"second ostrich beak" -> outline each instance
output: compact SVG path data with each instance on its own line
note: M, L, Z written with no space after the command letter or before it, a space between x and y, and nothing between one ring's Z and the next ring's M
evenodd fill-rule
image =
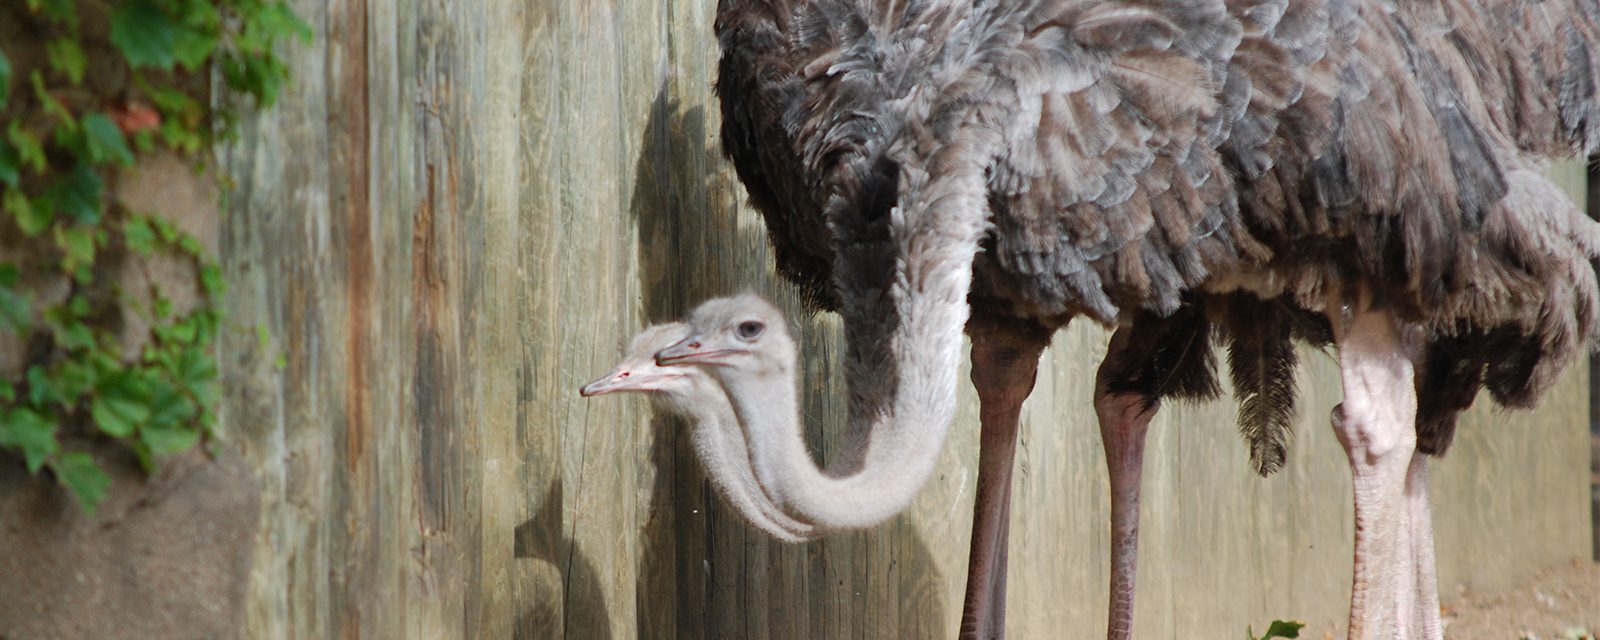
M657 390L659 383L672 375L653 366L643 367L620 366L605 375L588 383L580 389L580 395L586 397L622 392L648 392Z
M725 365L724 357L746 352L743 348L721 348L697 335L692 335L655 353L656 364L664 366L673 365Z

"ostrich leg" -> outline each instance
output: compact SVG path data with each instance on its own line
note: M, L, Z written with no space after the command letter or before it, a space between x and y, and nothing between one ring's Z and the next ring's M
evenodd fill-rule
M1412 639L1417 589L1410 527L1411 511L1406 489L1416 445L1414 367L1418 339L1404 339L1405 329L1390 313L1369 308L1365 301L1347 306L1337 299L1330 301L1327 312L1333 325L1338 348L1344 401L1333 409L1332 425L1352 467L1355 521L1355 561L1348 637L1352 640L1374 638Z
M1411 551L1415 564L1416 576L1413 625L1418 637L1428 640L1443 640L1437 579L1431 513L1427 490L1428 456L1419 451L1413 454L1406 482L1406 496L1409 513L1409 527Z
M1117 359L1112 355L1130 347L1131 331L1121 327L1112 337L1107 358L1097 371L1094 401L1106 457L1111 488L1111 568L1107 636L1109 640L1127 640L1131 638L1136 577L1139 511L1142 465L1147 428L1157 409L1157 402L1141 393L1110 391L1110 382L1119 374L1112 370Z
M1011 478L1021 407L1034 385L1039 357L1049 341L1050 331L1030 323L973 318L968 329L972 338L971 377L979 396L981 429L976 502L960 637L965 640L1004 638L1004 606Z

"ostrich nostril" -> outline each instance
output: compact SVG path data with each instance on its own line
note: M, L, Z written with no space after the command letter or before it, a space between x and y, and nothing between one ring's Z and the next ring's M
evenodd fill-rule
M625 378L629 377L631 376L631 372L623 372L620 377Z
M692 342L687 345L688 347L696 349L701 348L701 343L697 342Z

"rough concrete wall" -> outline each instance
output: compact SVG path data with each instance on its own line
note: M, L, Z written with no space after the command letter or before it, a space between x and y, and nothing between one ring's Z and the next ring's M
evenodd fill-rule
M85 513L67 491L48 480L38 481L19 465L0 464L0 626L0 638L19 640L66 638L244 638L245 602L260 503L252 468L230 450L214 456L198 449L171 458L151 477L121 444L73 441L73 448L93 454L115 483L93 517Z
M295 83L274 112L251 123L225 160L238 187L223 235L233 329L224 339L225 430L256 468L266 490L247 628L258 637L599 638L940 638L954 636L964 576L976 458L976 402L969 388L937 474L907 513L876 529L798 546L779 545L745 526L715 498L689 451L683 425L653 414L640 398L580 399L576 388L614 363L629 335L648 323L677 317L705 297L749 289L774 298L790 310L805 353L807 433L820 457L830 455L843 414L837 318L805 315L773 273L763 228L715 145L713 1L497 0L469 5L444 1L304 0L297 6L319 31L314 45L291 54ZM1317 632L1337 626L1348 601L1351 527L1348 470L1325 419L1338 394L1330 360L1308 352L1299 435L1286 470L1265 481L1250 473L1228 403L1164 411L1153 429L1146 485L1138 638L1231 638L1275 616L1306 617ZM1089 400L1093 369L1104 349L1106 332L1082 323L1057 337L1025 413L1014 510L1009 628L1015 638L1093 637L1105 624L1107 487ZM1537 412L1493 416L1480 407L1435 475L1444 587L1490 588L1585 551L1587 518L1581 459L1587 375L1575 370Z

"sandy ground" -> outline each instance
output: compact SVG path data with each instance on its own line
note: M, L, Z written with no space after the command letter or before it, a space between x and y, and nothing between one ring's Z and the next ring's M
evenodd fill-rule
M1449 640L1561 640L1593 639L1600 631L1600 564L1589 562L1576 562L1545 570L1528 583L1508 592L1491 594L1444 594L1445 634Z

